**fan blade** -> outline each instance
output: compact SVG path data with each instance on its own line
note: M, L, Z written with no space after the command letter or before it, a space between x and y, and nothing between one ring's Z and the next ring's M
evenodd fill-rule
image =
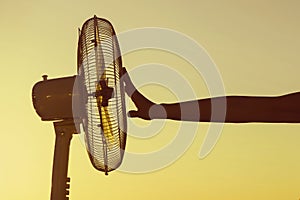
M98 81L101 80L106 80L105 67L105 60L103 54L103 52L101 46L101 42L99 34L99 28L97 24L97 20L95 18L94 21L94 41L93 39L95 52L96 58L96 66L98 70L97 71L97 77ZM99 78L100 76L100 80Z
M109 113L108 109L107 107L103 107L101 108L102 116L102 126L105 138L107 144L109 149L111 149L116 140L113 134L111 119Z
M96 98L99 114L101 118L101 125L102 131L104 135L105 141L110 150L115 140L112 129L111 120L107 106L102 106L103 102L103 96L101 95L97 96L96 97ZM100 84L98 83L96 83L96 91L101 91L102 89Z

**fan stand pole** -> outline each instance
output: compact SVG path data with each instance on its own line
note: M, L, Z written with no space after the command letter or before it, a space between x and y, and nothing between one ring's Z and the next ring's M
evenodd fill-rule
M70 180L67 175L68 171L69 150L72 137L72 135L76 133L76 129L73 120L64 120L66 121L54 122L55 134L56 134L54 154L53 164L52 177L51 200L68 200L69 190L70 185L69 184Z

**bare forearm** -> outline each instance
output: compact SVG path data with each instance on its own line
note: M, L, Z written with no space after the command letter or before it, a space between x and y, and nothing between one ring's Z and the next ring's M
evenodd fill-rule
M256 122L285 123L300 123L300 93L295 93L287 95L275 97L261 97L239 96L215 97L217 98L202 99L198 100L171 104L161 104L165 111L168 119L190 121L219 122L237 123ZM212 105L216 105L220 108L225 105L226 107L226 113L220 113L225 111L224 109L216 110L212 116ZM159 117L159 114L156 118L165 118L165 116Z

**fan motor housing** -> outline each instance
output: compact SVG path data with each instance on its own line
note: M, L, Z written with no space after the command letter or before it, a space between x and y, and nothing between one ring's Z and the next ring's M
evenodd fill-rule
M43 76L44 80L36 83L33 88L32 93L32 99L34 107L37 113L41 118L41 119L45 121L49 121L67 119L73 119L72 104L72 100L76 94L73 92L74 84L76 76L67 77L47 80L47 78Z

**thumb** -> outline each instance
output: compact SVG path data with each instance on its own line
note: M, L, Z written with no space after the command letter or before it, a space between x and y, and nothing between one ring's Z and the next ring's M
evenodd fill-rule
M128 116L130 117L134 117L132 118L136 117L140 117L139 112L137 111L132 110L128 112Z

